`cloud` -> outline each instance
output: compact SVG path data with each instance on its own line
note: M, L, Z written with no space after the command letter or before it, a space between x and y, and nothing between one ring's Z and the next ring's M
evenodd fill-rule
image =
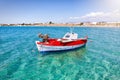
M87 13L84 17L83 15L82 18L93 17L101 16L104 15L104 12L92 12L88 14Z
M120 20L120 10L114 10L116 11L108 12L92 12L80 17L70 17L70 19L74 20L87 21L114 21L112 22L116 21L119 22Z
M70 19L80 19L80 17L70 17Z

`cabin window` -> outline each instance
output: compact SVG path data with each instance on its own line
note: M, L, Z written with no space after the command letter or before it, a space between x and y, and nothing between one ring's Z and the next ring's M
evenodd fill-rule
M67 38L68 38L71 36L69 35L64 36Z

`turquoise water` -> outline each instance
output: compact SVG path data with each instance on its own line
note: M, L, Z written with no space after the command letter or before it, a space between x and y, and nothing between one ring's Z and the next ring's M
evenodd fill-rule
M88 28L82 27L78 28L74 28L74 31L79 34L79 37L83 37L87 35L88 35L89 39L87 44L86 47L77 50L65 52L54 52L51 54L45 55L41 55L38 51L35 44L35 41L40 39L36 36L39 32L44 34L47 33L52 37L57 38L62 37L65 33L69 31L69 28L65 27L15 27L0 27L0 80L120 80L120 28L94 28L90 27Z

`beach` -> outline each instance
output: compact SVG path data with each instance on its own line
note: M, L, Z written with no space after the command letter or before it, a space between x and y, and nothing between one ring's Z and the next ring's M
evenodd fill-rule
M48 26L53 27L64 27L68 26L68 27L72 26L77 27L120 27L120 22L108 22L110 23L106 22L82 22L80 23L29 23L15 24L0 24L2 26L45 26L50 27Z

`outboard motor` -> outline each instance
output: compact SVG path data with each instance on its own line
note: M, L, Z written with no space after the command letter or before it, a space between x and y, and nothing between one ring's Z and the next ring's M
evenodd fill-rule
M42 35L41 33L37 35L39 36L37 37L42 38L43 43L44 42L48 42L48 38L49 38L48 34L46 34Z

